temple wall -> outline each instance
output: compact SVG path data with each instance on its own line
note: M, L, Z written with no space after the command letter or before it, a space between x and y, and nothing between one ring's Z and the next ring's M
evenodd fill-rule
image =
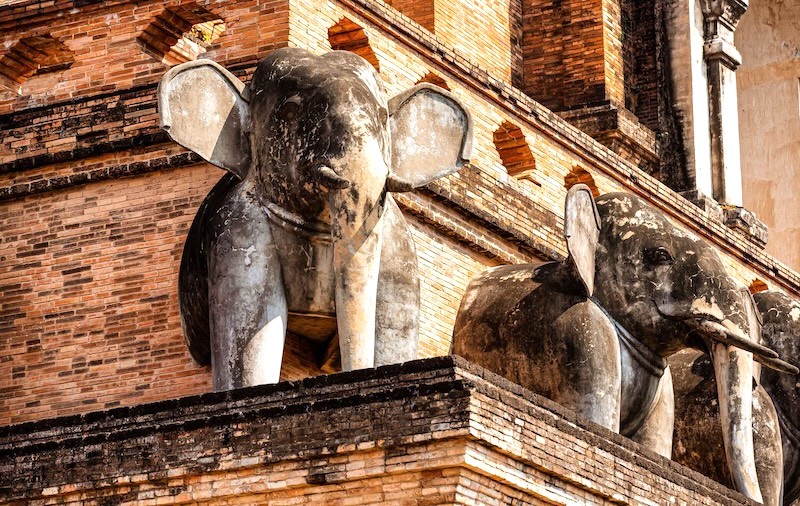
M184 347L177 307L177 272L185 234L200 202L222 173L168 140L157 124L154 91L165 66L143 53L135 37L155 14L155 4L116 2L83 6L66 17L72 30L86 22L102 25L107 36L96 38L97 48L57 77L77 88L50 88L52 76L33 76L26 81L23 95L0 92L0 124L4 125L0 147L0 227L3 231L0 276L2 310L0 355L0 425L80 413L207 392L211 387L209 370L195 365ZM292 0L287 3L248 5L237 3L227 31L206 54L247 81L257 58L282 45L300 46L319 54L330 50L329 29L345 17L360 26L377 60L389 96L403 91L431 73L440 77L471 111L475 128L472 162L459 173L396 199L412 226L422 281L421 357L448 354L453 321L466 284L476 274L491 265L563 258L562 217L566 183L579 176L603 193L623 190L641 194L677 222L714 243L731 273L746 287L759 278L771 288L797 294L800 277L761 251L748 237L728 228L628 162L509 85L498 69L485 73L479 58L451 50L450 35L431 32L377 2ZM521 130L536 166L527 178L509 176L495 144L495 131L507 122ZM291 380L318 373L316 352L307 342L288 337L282 377ZM205 9L227 19L228 2L201 2ZM9 28L10 10L0 18L8 41L22 33ZM113 46L122 48L112 62L104 59ZM100 72L99 66L122 65L120 71Z
M795 269L800 268L800 224L797 219L800 209L800 179L797 175L800 164L800 53L800 5L794 2L766 1L752 3L736 32L736 42L742 54L742 65L737 72L739 99L740 136L745 206L755 212L768 226L772 240L767 245L767 251Z

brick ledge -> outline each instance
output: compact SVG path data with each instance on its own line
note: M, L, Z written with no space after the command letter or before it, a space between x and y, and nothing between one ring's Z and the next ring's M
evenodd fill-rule
M636 479L653 480L653 490L677 487L694 499L705 497L721 505L751 504L739 494L682 466L650 452L631 441L580 418L573 413L459 357L447 356L364 370L218 393L212 393L136 406L0 427L0 490L7 499L33 499L48 491L91 491L137 480L151 482L186 475L199 475L272 464L323 459L329 456L373 449L406 456L416 444L444 441L474 441L479 454L507 458L517 467L541 471L566 486L591 492L593 496L636 501L628 482L617 482L623 469ZM614 456L612 469L563 461L558 449L547 444L545 437L577 445L567 452ZM137 451L142 446L159 456L154 461L144 456L123 460L118 452ZM196 443L206 449L205 459L190 451ZM69 460L69 473L53 473L65 461ZM204 438L205 431L226 435L219 440ZM309 469L304 483L315 484L313 474ZM315 426L322 420L330 421L330 426ZM423 452L420 463L430 459Z

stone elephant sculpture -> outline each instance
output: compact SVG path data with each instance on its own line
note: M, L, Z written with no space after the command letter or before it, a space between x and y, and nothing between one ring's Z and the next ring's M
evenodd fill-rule
M786 366L774 352L749 340L747 314L738 290L711 246L671 224L661 213L633 194L613 193L599 197L595 203L587 186L574 185L567 194L564 229L569 257L563 262L501 266L485 271L472 280L465 293L454 327L453 352L477 363L559 403L598 424L629 437L668 458L671 454L673 421L673 392L667 357L681 349L706 343L714 358L728 459L738 489L750 497L761 500L755 472L751 426L751 381L754 355L759 361L782 369Z
M753 429L757 474L765 505L773 506L788 505L800 498L800 388L797 377L764 368L755 370L753 397ZM726 469L720 466L721 435L716 422L719 418L719 412L710 394L717 384L709 368L709 356L701 352L679 355L671 364L676 380L676 422L674 459L730 487L731 479ZM767 291L753 294L753 326L759 329L762 343L776 351L794 365L800 364L800 302L782 293Z
M379 75L367 61L349 52L335 51L319 57L297 48L278 49L259 63L248 86L217 64L204 59L177 66L166 73L159 86L160 123L172 139L228 172L203 201L187 236L179 274L180 308L187 345L196 361L212 365L214 388L220 390L279 381L286 330L326 343L338 338L342 369L350 370L417 358L419 291L415 249L407 226L390 192L407 191L458 170L469 157L473 124L465 107L452 94L432 85L419 85L387 101Z

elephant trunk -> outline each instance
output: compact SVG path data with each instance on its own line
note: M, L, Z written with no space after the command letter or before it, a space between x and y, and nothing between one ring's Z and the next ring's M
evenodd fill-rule
M335 289L335 301L342 367L343 371L375 367L376 306L383 236L383 213L385 202L385 188L388 168L378 144L371 138L363 138L361 149L348 151L340 157L329 161L329 165L321 165L319 171L321 183L328 188L331 219Z
M717 342L709 342L709 349L715 371L720 409L720 414L724 444L731 475L736 488L747 497L758 502L763 502L756 472L753 441L752 418L753 361L751 353L737 349L732 346Z

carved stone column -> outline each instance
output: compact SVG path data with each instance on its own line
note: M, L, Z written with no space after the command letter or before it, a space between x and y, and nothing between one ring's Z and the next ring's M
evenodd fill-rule
M735 72L741 62L741 58L733 43L735 27L748 6L748 0L700 0L704 21L704 45L703 54L706 65L709 95L712 182L713 196L720 203L735 206L742 206L742 193L736 81Z

